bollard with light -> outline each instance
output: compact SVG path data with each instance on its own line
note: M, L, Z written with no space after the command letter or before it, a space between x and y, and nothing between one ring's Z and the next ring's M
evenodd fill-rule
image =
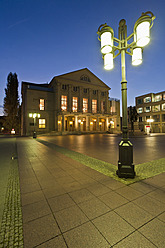
M134 30L132 34L127 37L127 27L126 22L123 18L119 23L118 38L115 38L113 29L107 25L107 23L100 25L97 32L98 38L101 42L101 53L103 54L104 64L104 69L109 70L113 69L113 59L121 54L121 65L122 79L121 83L122 99L122 139L119 145L119 155L118 168L117 172L118 177L129 178L134 178L135 174L133 162L133 146L128 137L127 109L127 86L126 75L125 58L125 54L128 54L132 56L132 65L136 66L142 64L142 55L143 49L150 41L150 30L153 25L153 21L155 17L151 11L146 11L148 12L142 13L141 17L137 20L134 26ZM119 45L114 45L116 43Z
M37 137L35 129L36 122L36 118L40 118L40 114L38 113L29 113L29 117L34 119L34 125L33 138L36 138Z

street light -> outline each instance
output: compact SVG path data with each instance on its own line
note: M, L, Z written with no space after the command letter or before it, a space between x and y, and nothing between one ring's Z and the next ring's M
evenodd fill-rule
M33 138L36 138L37 137L35 129L36 122L36 118L40 118L40 114L38 113L29 113L29 117L34 119L34 125Z
M122 139L119 145L119 157L117 174L119 177L130 178L134 178L135 174L133 162L133 146L129 140L128 135L127 110L127 85L126 76L125 57L125 53L126 53L132 56L132 64L136 66L142 64L142 57L143 47L147 45L150 41L150 30L153 25L153 21L155 17L152 12L148 11L149 12L142 13L141 17L137 20L135 24L133 33L127 37L127 27L125 19L120 20L119 25L118 35L119 35L118 39L114 37L114 33L113 29L106 24L102 24L98 29L98 38L101 42L101 53L103 54L104 64L104 69L109 70L113 69L113 59L117 57L117 56L121 54L121 64L122 78L121 82L122 98ZM117 46L113 43L118 44ZM129 40L133 40L132 42Z

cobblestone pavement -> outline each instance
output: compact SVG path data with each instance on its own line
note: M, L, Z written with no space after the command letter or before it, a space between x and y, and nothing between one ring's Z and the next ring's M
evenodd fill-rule
M16 143L16 139L12 138L13 139L6 139L0 140L0 148L2 148L2 143L4 147L6 144L7 146L7 150L4 154L2 153L3 149L1 149L1 161L0 168L1 166L1 171L3 171L4 167L8 167L8 173L5 173L1 176L5 177L1 179L5 185L3 185L6 190L3 201L1 197L1 207L3 204L3 209L1 218L0 241L0 248L12 248L14 247L23 248L23 237L22 218L22 214L20 196L20 187L19 182L18 165L17 158Z

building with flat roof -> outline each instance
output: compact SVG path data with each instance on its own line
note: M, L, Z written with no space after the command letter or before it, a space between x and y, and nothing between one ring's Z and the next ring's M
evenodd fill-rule
M160 133L165 132L165 91L161 91L163 92L155 93L150 93L136 97L136 107L138 115L139 128L147 133L152 132L156 133Z
M103 132L109 131L113 133L120 132L120 102L116 100L109 100L109 92L110 88L89 70L87 68L64 74L53 78L49 84L38 84L27 82L22 82L22 88L21 92L22 96L22 107L21 130L21 135L32 135L34 131L38 133L48 133L52 132L57 133ZM38 115L34 115L35 112Z

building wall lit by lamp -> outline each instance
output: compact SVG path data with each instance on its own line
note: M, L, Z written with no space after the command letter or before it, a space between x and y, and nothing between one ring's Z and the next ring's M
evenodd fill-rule
M140 47L136 47L133 49L132 60L132 65L137 66L141 64L142 62L142 48Z

